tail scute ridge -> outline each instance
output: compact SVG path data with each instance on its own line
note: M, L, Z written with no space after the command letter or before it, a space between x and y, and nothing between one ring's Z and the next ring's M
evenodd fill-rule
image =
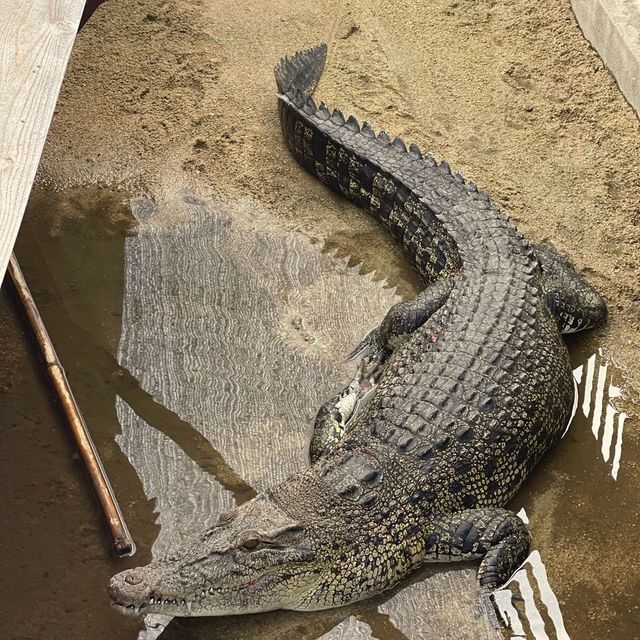
M323 43L311 48L297 52L293 56L283 58L274 70L278 90L281 94L285 94L292 89L300 93L305 100L311 95L322 73L326 59L327 51L327 45Z

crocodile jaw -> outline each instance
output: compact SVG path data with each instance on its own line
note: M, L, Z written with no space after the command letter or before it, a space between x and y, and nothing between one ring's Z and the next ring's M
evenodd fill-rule
M130 572L123 572L112 578L108 590L114 608L125 615L132 616L144 615L152 613L182 617L236 615L269 611L282 608L296 608L295 596L302 591L306 592L313 583L314 572L299 574L295 576L283 575L265 575L241 585L229 588L211 587L202 590L197 594L189 593L184 599L174 594L162 593L160 589L149 590L144 596L136 596L123 588L123 582Z
M157 560L146 566L124 571L111 578L108 590L113 606L126 615L143 615L154 613L176 616L212 616L250 613L297 607L304 595L317 587L321 565L311 533L263 494L220 517L217 525L181 542L179 551L165 559Z

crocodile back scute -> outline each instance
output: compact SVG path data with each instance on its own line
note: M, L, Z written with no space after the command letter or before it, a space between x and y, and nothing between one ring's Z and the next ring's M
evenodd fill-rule
M366 495L350 481L344 496L344 459L355 451L365 452L393 477L393 495L403 495L402 504L394 503L392 509L409 512L419 519L476 506L500 506L510 499L534 466L564 430L570 417L573 389L568 353L542 295L540 268L528 244L505 213L484 192L442 163L399 140L391 141L384 132L376 135L370 126L295 96L279 96L282 128L290 151L309 172L371 213L402 244L413 265L426 283L451 274L456 283L446 304L392 354L372 399L357 417L341 447L318 465L322 484L346 500ZM378 490L383 504L385 479ZM374 508L354 501L359 509Z

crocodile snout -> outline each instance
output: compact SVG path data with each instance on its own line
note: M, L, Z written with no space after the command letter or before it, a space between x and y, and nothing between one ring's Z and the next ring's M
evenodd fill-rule
M151 596L150 589L145 579L144 572L139 568L124 571L117 574L111 578L107 591L109 596L114 604L124 607L138 608L148 602Z

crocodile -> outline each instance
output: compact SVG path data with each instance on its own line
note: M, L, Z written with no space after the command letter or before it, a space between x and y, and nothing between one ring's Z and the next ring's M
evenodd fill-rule
M108 589L113 605L126 614L161 613L176 616L212 616L284 609L315 610L342 606L385 591L426 562L479 560L478 594L488 594L502 585L527 557L531 537L523 520L504 507L570 422L575 395L569 357L562 335L593 327L605 321L606 305L596 290L581 278L564 255L548 244L534 244L523 237L504 210L476 185L420 149L325 106L311 97L325 64L327 45L320 45L281 60L275 70L280 121L286 144L297 161L314 176L370 213L400 242L426 287L415 299L396 304L352 353L362 361L353 381L319 410L310 447L311 466L220 516L217 523L182 542L180 548L148 565L124 571L113 577Z

